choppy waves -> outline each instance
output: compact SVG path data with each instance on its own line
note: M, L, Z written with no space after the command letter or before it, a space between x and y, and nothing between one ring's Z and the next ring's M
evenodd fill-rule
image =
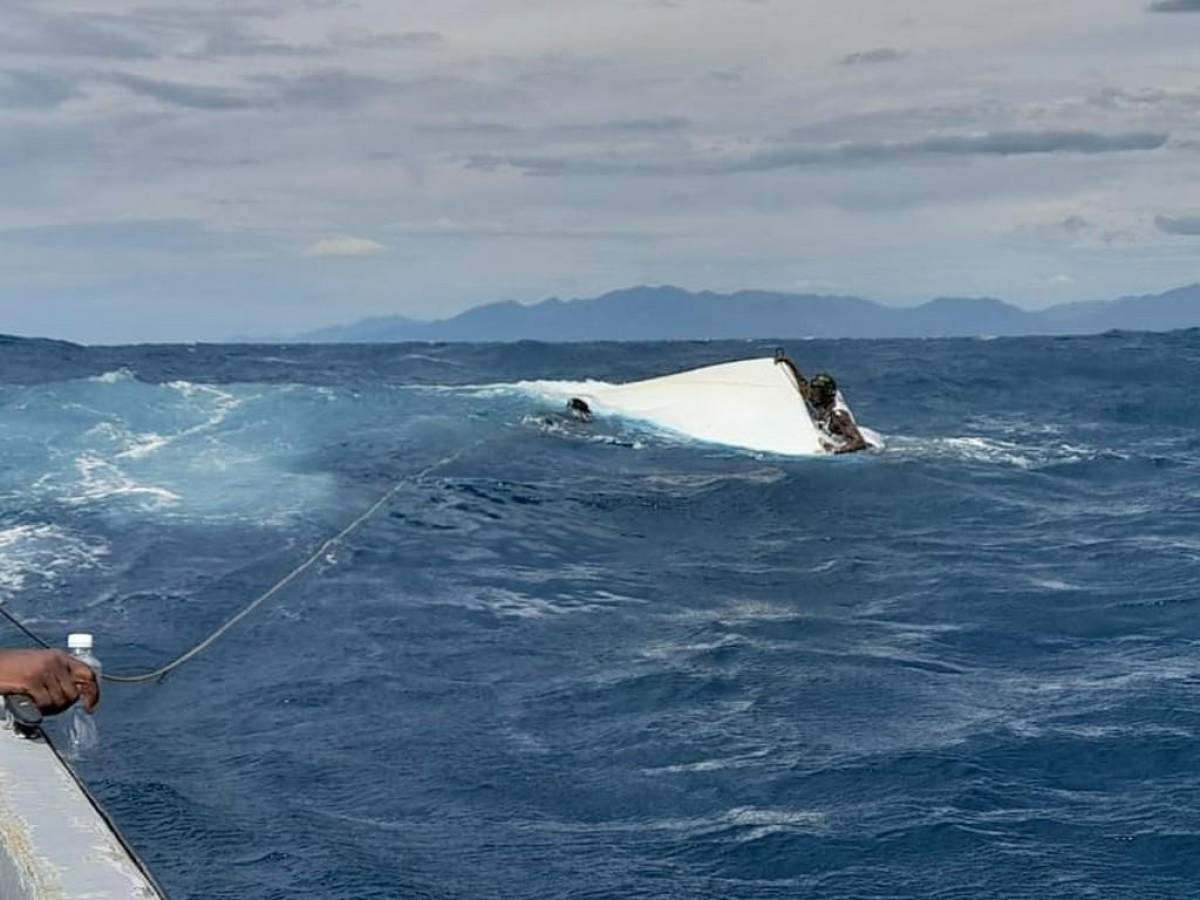
M109 551L108 543L97 536L75 533L53 524L44 522L0 528L0 603L29 588L33 580L53 585L62 576L94 571L102 565Z
M18 388L5 409L8 428L0 439L0 448L13 463L0 474L0 492L14 498L33 497L40 502L86 508L117 516L175 515L184 519L246 517L276 520L295 513L306 503L319 502L328 482L319 472L306 475L286 471L289 452L304 454L308 447L294 442L295 411L309 415L330 402L328 388L303 389L293 386L215 386L176 380L160 384L143 382L129 369L119 369L82 380Z
M156 873L180 896L713 897L1190 897L1200 837L1197 734L1200 447L1195 335L1046 341L810 342L792 348L805 367L836 371L860 417L889 435L887 451L816 463L690 443L642 423L602 417L587 426L561 415L564 400L589 388L765 351L736 345L102 349L80 377L58 379L52 361L0 387L0 599L50 632L91 627L113 669L151 665L191 644L391 488L396 492L379 515L232 634L161 686L109 696L101 720L105 751L85 772Z

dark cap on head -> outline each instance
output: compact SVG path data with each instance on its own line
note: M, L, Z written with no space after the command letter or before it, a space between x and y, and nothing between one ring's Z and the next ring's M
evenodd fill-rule
M836 394L837 388L837 384L834 378L827 373L822 372L813 376L809 383L810 388L814 394L827 394L831 397Z

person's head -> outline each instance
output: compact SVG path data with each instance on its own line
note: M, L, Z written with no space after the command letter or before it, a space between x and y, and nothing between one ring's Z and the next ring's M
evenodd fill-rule
M822 372L817 374L810 380L809 385L811 399L814 405L821 408L832 406L836 400L837 386L835 379L827 373Z
M567 404L567 412L574 417L583 421L590 421L592 415L589 405L583 400L579 398L571 398Z

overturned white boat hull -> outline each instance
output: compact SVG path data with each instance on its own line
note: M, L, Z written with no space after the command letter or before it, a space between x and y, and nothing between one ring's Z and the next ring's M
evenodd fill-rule
M589 384L589 391L580 395L597 415L616 415L643 420L701 441L784 455L827 455L829 439L815 424L788 362L766 357L721 364L647 380L618 385ZM881 445L877 434L863 429L864 438L873 445ZM838 404L849 411L840 395Z

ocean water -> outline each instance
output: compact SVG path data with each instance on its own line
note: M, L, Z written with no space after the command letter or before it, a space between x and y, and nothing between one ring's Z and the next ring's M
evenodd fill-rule
M803 369L835 371L860 420L887 436L886 451L841 458L787 459L686 441L639 421L567 422L523 380L636 379L773 351L769 344L76 347L0 341L0 599L50 638L89 629L110 672L150 668L187 647L276 580L395 484L392 501L314 570L161 685L107 688L99 720L104 745L80 770L174 898L1182 898L1196 895L1200 848L1200 332L1041 339L795 342L786 347Z

